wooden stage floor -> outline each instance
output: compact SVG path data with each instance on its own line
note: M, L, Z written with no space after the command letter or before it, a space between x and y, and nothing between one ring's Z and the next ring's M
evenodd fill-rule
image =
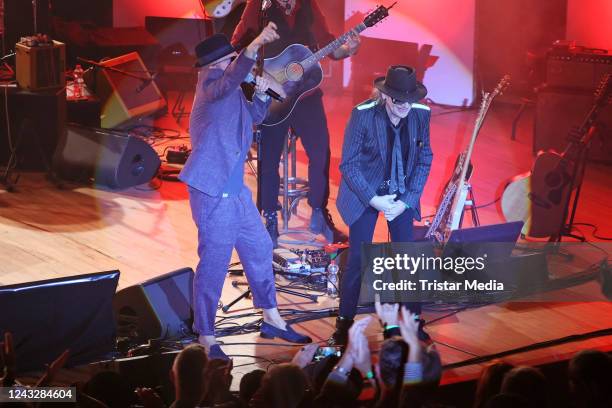
M189 208L187 190L182 183L163 181L157 190L145 185L120 192L106 191L85 186L73 186L60 190L48 183L41 173L23 173L15 193L0 191L0 284L4 285L116 269L121 270L120 289L183 267L195 267L197 239ZM423 316L429 321L444 317L428 326L428 331L437 343L445 365L534 343L612 327L612 304L600 296L601 302L563 303L505 303L464 311L445 317L444 312L426 311ZM531 163L532 118L528 111L520 123L517 141L510 141L511 122L517 106L497 105L487 119L478 140L473 159L475 170L472 182L478 204L490 203L499 195L505 182L514 175L529 170ZM422 200L424 214L433 214L438 195L451 171L456 156L466 145L473 128L476 111L450 111L434 107L431 129L434 163ZM612 166L589 164L576 221L597 224L601 235L612 236ZM295 348L279 341L276 348L254 334L221 338L227 343L242 343L225 347L228 354L258 357L237 357L235 363L234 388L241 375L259 366L266 367L270 362L289 359ZM351 108L348 98L326 98L332 147L330 208L337 223L346 231L335 209L344 126ZM511 356L505 359L516 364L534 364L562 359L580 349L596 347L605 350L612 350L612 335ZM299 328L318 341L325 341L333 330L333 319L327 318L299 324ZM337 300L323 298L316 304L310 304L289 295L278 294L280 307L308 310L337 306ZM476 377L482 367L473 365L445 371L444 383ZM499 207L492 205L478 210L483 225L503 222ZM305 225L311 212L303 202L291 226ZM181 129L170 116L158 120L158 125L186 132L187 120L183 120ZM243 290L232 287L228 277L221 301L228 302ZM380 220L375 235L375 241L387 241L386 224ZM298 173L306 174L306 157L299 146ZM372 325L369 330L373 348L382 339L377 328ZM598 293L600 288L596 282L590 282L580 289ZM242 313L252 306L250 301L242 301L234 313ZM247 168L245 180L254 190L255 180ZM593 242L589 228L580 227L583 233ZM167 143L173 145L187 142L181 140Z

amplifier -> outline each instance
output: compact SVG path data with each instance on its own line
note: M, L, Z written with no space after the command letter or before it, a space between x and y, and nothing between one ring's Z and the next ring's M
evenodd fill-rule
M537 94L535 114L533 148L534 154L541 150L553 149L561 153L569 143L568 136L572 127L579 126L593 105L594 96L592 91L574 90L555 88L545 88ZM589 154L589 160L612 163L612 103L602 107L597 123L599 130L591 143Z
M19 87L27 90L34 91L56 88L61 88L65 86L65 44L61 43L57 41L53 41L52 45L29 46L19 43L16 44L16 77Z
M591 50L579 47L575 52L573 49L553 50L547 54L546 65L546 82L549 87L572 88L576 89L591 90L596 89L604 74L608 73L612 73L612 55L604 50Z

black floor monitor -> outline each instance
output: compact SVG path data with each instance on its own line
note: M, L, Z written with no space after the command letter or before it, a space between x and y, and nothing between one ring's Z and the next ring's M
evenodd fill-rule
M66 349L70 349L70 356L66 366L88 363L106 355L113 350L115 342L115 327L113 315L112 302L119 279L119 271L110 271L32 282L0 287L0 335L3 340L5 331L12 333L16 356L17 372L22 373L40 369L52 362Z

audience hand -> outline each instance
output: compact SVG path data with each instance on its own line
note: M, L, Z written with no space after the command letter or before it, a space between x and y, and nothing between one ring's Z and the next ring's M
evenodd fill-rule
M399 303L387 304L388 303L382 304L380 302L380 297L377 293L375 304L375 310L383 328L387 326L398 326L399 312Z
M136 388L135 392L138 396L142 402L145 408L165 408L165 405L161 398L153 389L149 388Z
M16 358L13 345L13 338L11 332L6 332L4 338L4 342L0 342L0 384L5 387L8 387L13 385L15 381L15 374Z
M409 346L409 353L408 357L410 362L420 361L421 357L421 344L418 338L418 331L420 323L417 315L412 313L406 308L402 306L402 313L399 322L400 329L403 339Z
M310 344L306 345L299 350L294 356L292 360L292 363L302 368L306 367L312 361L315 354L319 346L315 342Z
M354 341L355 345L352 351L353 355L353 363L355 368L359 370L364 378L372 369L372 361L371 354L368 341L363 330Z
M214 359L209 361L208 360L204 373L204 378L205 388L203 401L211 405L225 402L228 397L231 384L233 378L231 374L233 367L233 360L226 360Z
M385 212L388 210L390 210L393 205L395 198L398 196L394 194L393 195L375 196L370 200L369 204L373 207L379 211Z
M44 387L48 386L53 382L54 378L59 371L65 364L69 357L70 351L66 349L60 356L49 365L48 365L47 369L45 373L39 380L36 387Z

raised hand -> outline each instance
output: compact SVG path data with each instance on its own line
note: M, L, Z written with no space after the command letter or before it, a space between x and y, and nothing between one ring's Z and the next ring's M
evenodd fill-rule
M420 322L418 315L411 313L406 307L402 307L402 313L399 321L400 331L403 339L409 346L408 361L413 362L421 361L421 354L422 347L418 337L418 333Z
M57 374L61 368L63 368L69 357L70 351L66 349L60 356L49 365L48 364L47 370L43 376L39 380L36 386L39 387L43 387L47 386L53 382L54 378Z
M353 340L355 344L352 350L353 356L353 361L354 367L358 369L364 377L368 372L370 372L372 368L372 361L371 354L368 341L366 335L362 331L357 339Z
M388 303L382 304L380 302L380 296L376 295L375 309L378 317L380 321L383 326L398 326L399 316L399 303L387 304Z
M144 408L165 408L165 404L159 395L153 390L149 388L136 388L135 392L144 405Z
M280 38L277 32L277 27L275 23L269 22L268 24L262 31L255 39L251 44L253 44L259 47L272 42Z
M310 344L306 345L299 350L294 356L292 360L292 363L302 368L306 367L312 360L319 346L315 342Z

